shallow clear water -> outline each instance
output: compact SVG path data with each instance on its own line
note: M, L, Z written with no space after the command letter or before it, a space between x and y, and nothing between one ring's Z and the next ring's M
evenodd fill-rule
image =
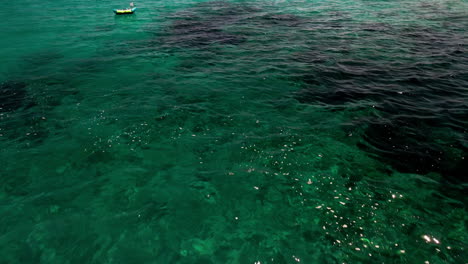
M130 16L113 16L112 9L127 5L106 0L97 2L62 0L51 3L23 0L8 3L12 7L0 10L3 36L0 40L0 225L0 263L454 263L467 262L467 206L468 112L468 3L464 1L200 1L137 1L138 12Z

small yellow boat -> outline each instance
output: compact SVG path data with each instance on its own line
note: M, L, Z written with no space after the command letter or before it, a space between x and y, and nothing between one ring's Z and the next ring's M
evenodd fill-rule
M113 10L116 15L132 14L134 13L137 8L129 8L127 9L115 9Z

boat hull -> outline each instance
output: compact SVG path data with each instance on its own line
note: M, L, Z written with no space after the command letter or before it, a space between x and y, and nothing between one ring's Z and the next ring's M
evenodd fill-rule
M133 14L135 12L136 8L131 8L133 9L115 9L113 10L116 15L124 15Z

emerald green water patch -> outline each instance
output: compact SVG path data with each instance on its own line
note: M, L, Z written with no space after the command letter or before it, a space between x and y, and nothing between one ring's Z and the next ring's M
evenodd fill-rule
M141 1L134 16L114 16L111 9L125 6L129 3L69 1L64 0L48 4L49 12L34 12L43 5L23 0L15 2L6 20L8 36L0 41L0 55L5 59L0 68L0 263L387 263L463 263L466 259L466 210L467 128L466 23L466 2L457 1L190 1Z

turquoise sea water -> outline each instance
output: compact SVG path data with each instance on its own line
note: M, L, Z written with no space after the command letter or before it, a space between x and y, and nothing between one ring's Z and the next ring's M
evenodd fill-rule
M114 16L111 9L128 6L128 2L67 0L48 2L23 0L8 2L9 9L1 8L0 76L0 263L380 263L467 263L467 249L468 101L468 2L459 0L345 1L164 1L143 0L135 3L139 10L131 16Z

